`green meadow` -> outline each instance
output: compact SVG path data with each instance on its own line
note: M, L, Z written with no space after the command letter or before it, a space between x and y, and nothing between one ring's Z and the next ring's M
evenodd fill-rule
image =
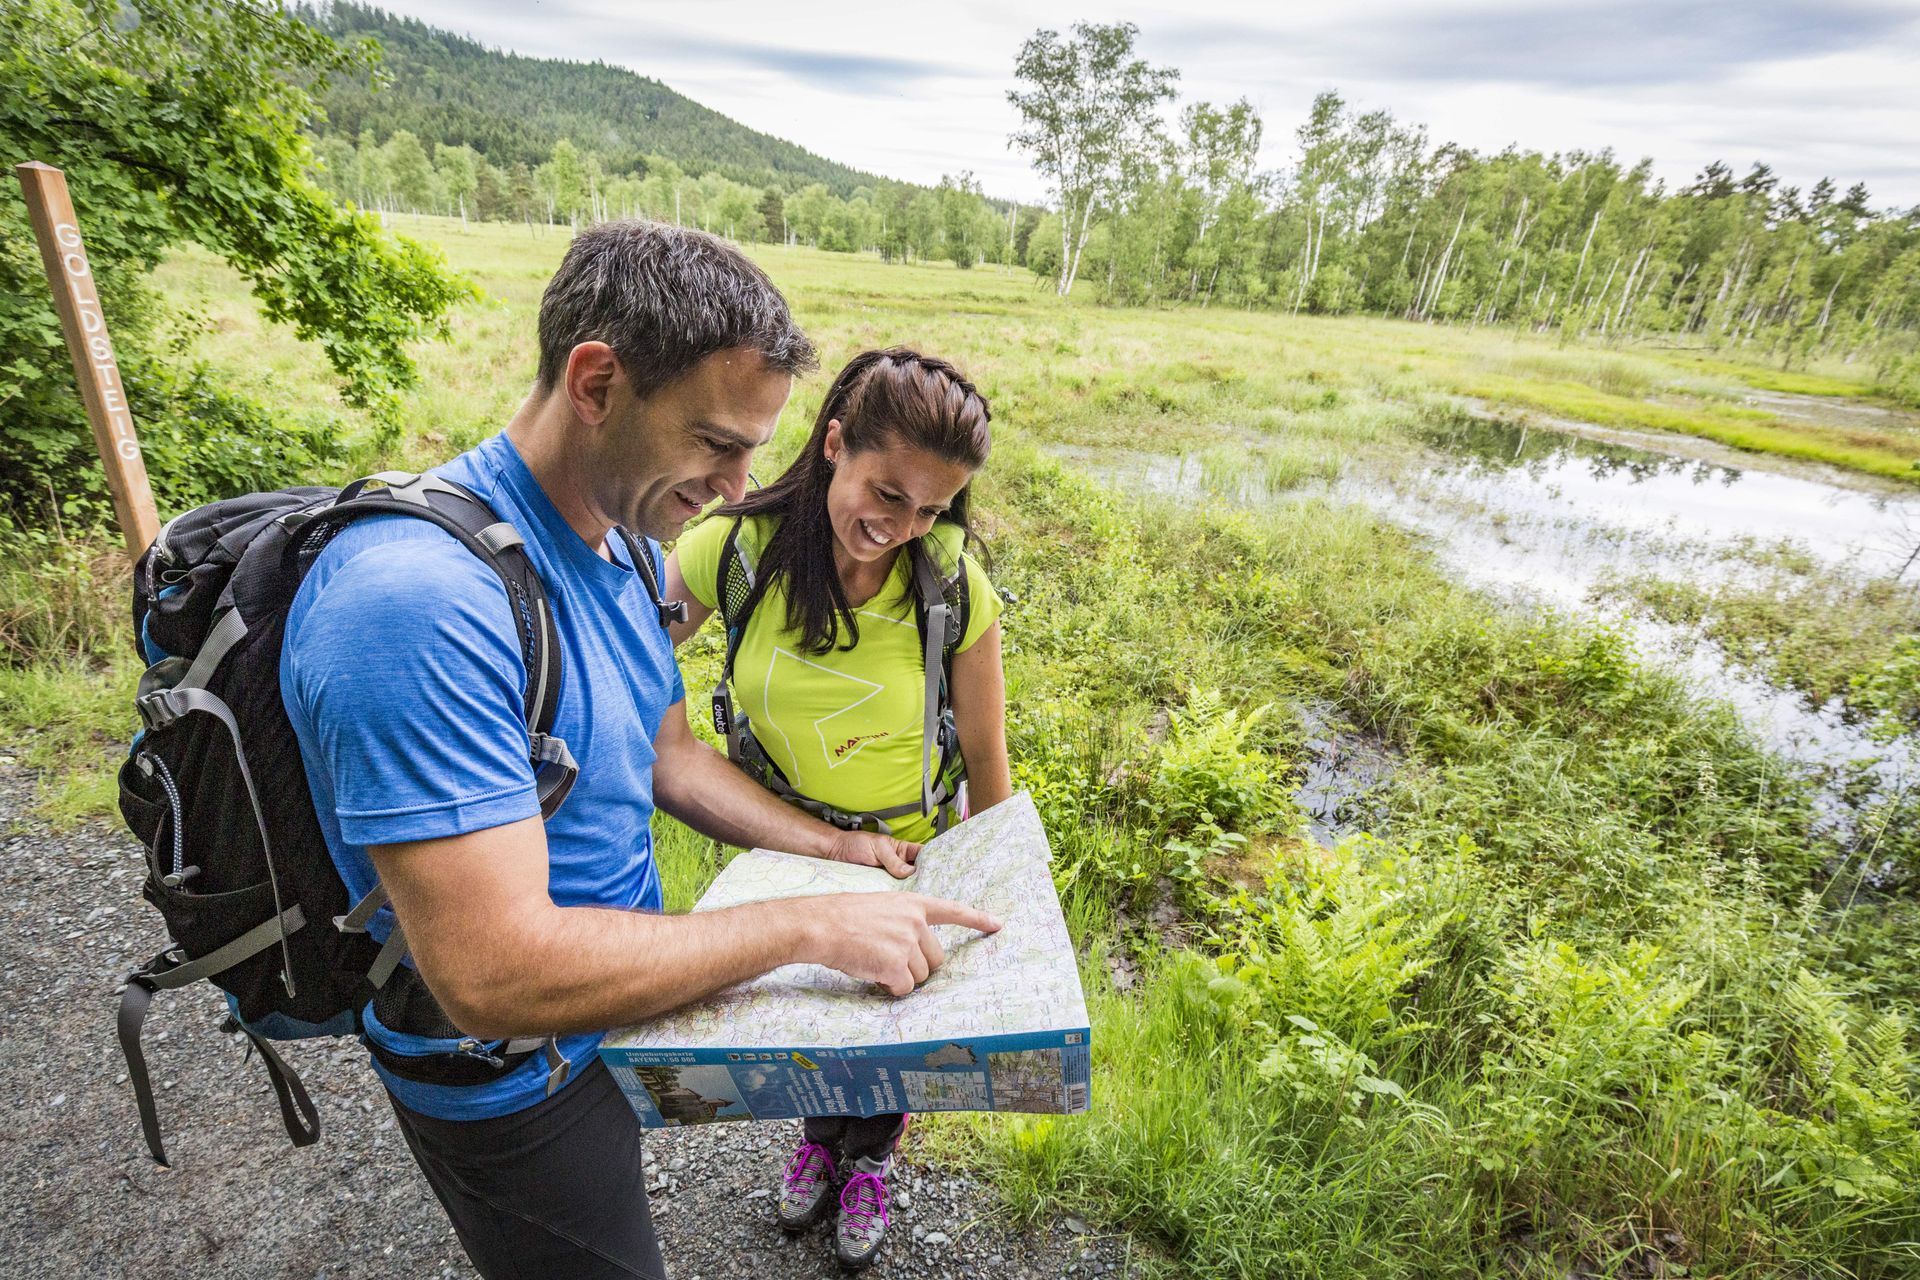
M750 250L787 292L830 371L859 348L905 342L959 361L993 401L997 447L977 491L996 582L1014 594L1005 625L1014 778L1041 807L1094 1021L1094 1107L1079 1118L941 1117L915 1139L988 1171L1017 1217L1070 1213L1131 1236L1142 1267L1172 1276L1909 1276L1920 1273L1920 1091L1913 1002L1920 992L1919 817L1910 798L1854 787L1846 822L1724 706L1699 700L1605 625L1505 609L1460 585L1418 540L1356 506L1155 496L1106 485L1062 459L1085 450L1198 455L1212 480L1254 476L1275 495L1353 464L1418 457L1424 431L1478 401L1507 412L1692 436L1907 484L1920 480L1920 437L1897 416L1869 427L1786 418L1754 395L1860 396L1871 380L1826 366L1788 375L1706 351L1571 346L1503 331L1202 308L1104 309L998 266L910 265L775 246ZM341 404L319 355L261 320L237 279L208 254L177 253L157 275L165 295L197 316L191 341L222 383L334 434L338 481L382 465L429 466L496 431L531 385L538 293L566 245L564 232L397 217L396 228L438 245L483 295L455 313L447 342L423 346L397 439ZM0 727L44 777L43 804L59 817L103 812L135 670L123 623L124 563L107 548L51 530L0 572ZM1851 590L1845 626L1669 584L1621 584L1644 607L1728 621L1724 638L1794 636L1781 682L1831 695L1895 645L1910 597ZM1295 793L1318 717L1342 720L1400 761L1368 826L1328 849L1307 838ZM689 906L728 853L662 819L659 846L671 909ZM774 475L807 431L826 378L798 388L759 477ZM706 635L682 656L690 690L710 685L718 656Z

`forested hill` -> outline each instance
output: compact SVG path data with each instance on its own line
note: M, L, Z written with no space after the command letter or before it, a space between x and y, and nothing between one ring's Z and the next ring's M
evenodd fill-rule
M813 154L794 144L748 128L676 92L660 82L611 65L519 56L367 5L298 5L297 14L345 43L372 36L382 47L390 84L377 90L363 77L334 84L322 97L330 133L351 138L368 132L380 143L400 129L453 146L468 144L496 165L541 164L561 138L600 155L612 171L632 170L648 154L666 156L693 173L717 171L740 182L765 183L771 179L789 190L817 181L844 198L860 186L877 186L881 179Z

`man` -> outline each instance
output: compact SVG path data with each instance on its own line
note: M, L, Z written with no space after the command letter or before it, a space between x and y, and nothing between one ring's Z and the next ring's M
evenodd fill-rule
M640 1126L594 1052L603 1029L658 1014L783 964L813 961L905 994L944 958L930 925L949 922L991 932L998 923L964 905L908 894L837 896L664 917L648 827L655 805L711 837L909 872L918 848L875 833L838 831L784 805L691 735L671 643L613 526L653 539L672 538L712 497L739 498L753 452L770 439L795 377L814 357L774 285L737 251L712 237L668 227L620 222L577 237L541 301L538 383L503 432L438 471L475 492L522 535L552 601L565 663L555 730L579 761L580 777L562 808L543 824L528 759L523 663L505 590L493 571L429 522L386 516L349 525L317 558L288 617L282 688L332 855L356 900L379 880L391 897L369 931L382 940L399 919L412 963L366 1011L366 1038L408 1143L479 1271L490 1276L662 1276L641 1176ZM509 1039L553 1035L572 1072L555 1092L542 1053L508 1053Z

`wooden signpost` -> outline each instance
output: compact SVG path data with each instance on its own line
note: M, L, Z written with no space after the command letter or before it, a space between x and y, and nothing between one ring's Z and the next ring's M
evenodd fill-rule
M30 161L16 167L82 397L104 467L115 510L130 556L137 558L155 539L159 526L147 473L83 242L62 170Z

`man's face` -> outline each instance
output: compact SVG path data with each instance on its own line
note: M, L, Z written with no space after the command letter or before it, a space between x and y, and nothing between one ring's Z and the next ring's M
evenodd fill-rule
M643 399L635 396L621 373L610 393L610 412L600 431L592 471L600 510L635 533L663 540L676 538L687 521L717 496L733 502L743 495L753 452L771 439L792 387L791 375L769 366L759 353L738 348L709 355L681 379Z

